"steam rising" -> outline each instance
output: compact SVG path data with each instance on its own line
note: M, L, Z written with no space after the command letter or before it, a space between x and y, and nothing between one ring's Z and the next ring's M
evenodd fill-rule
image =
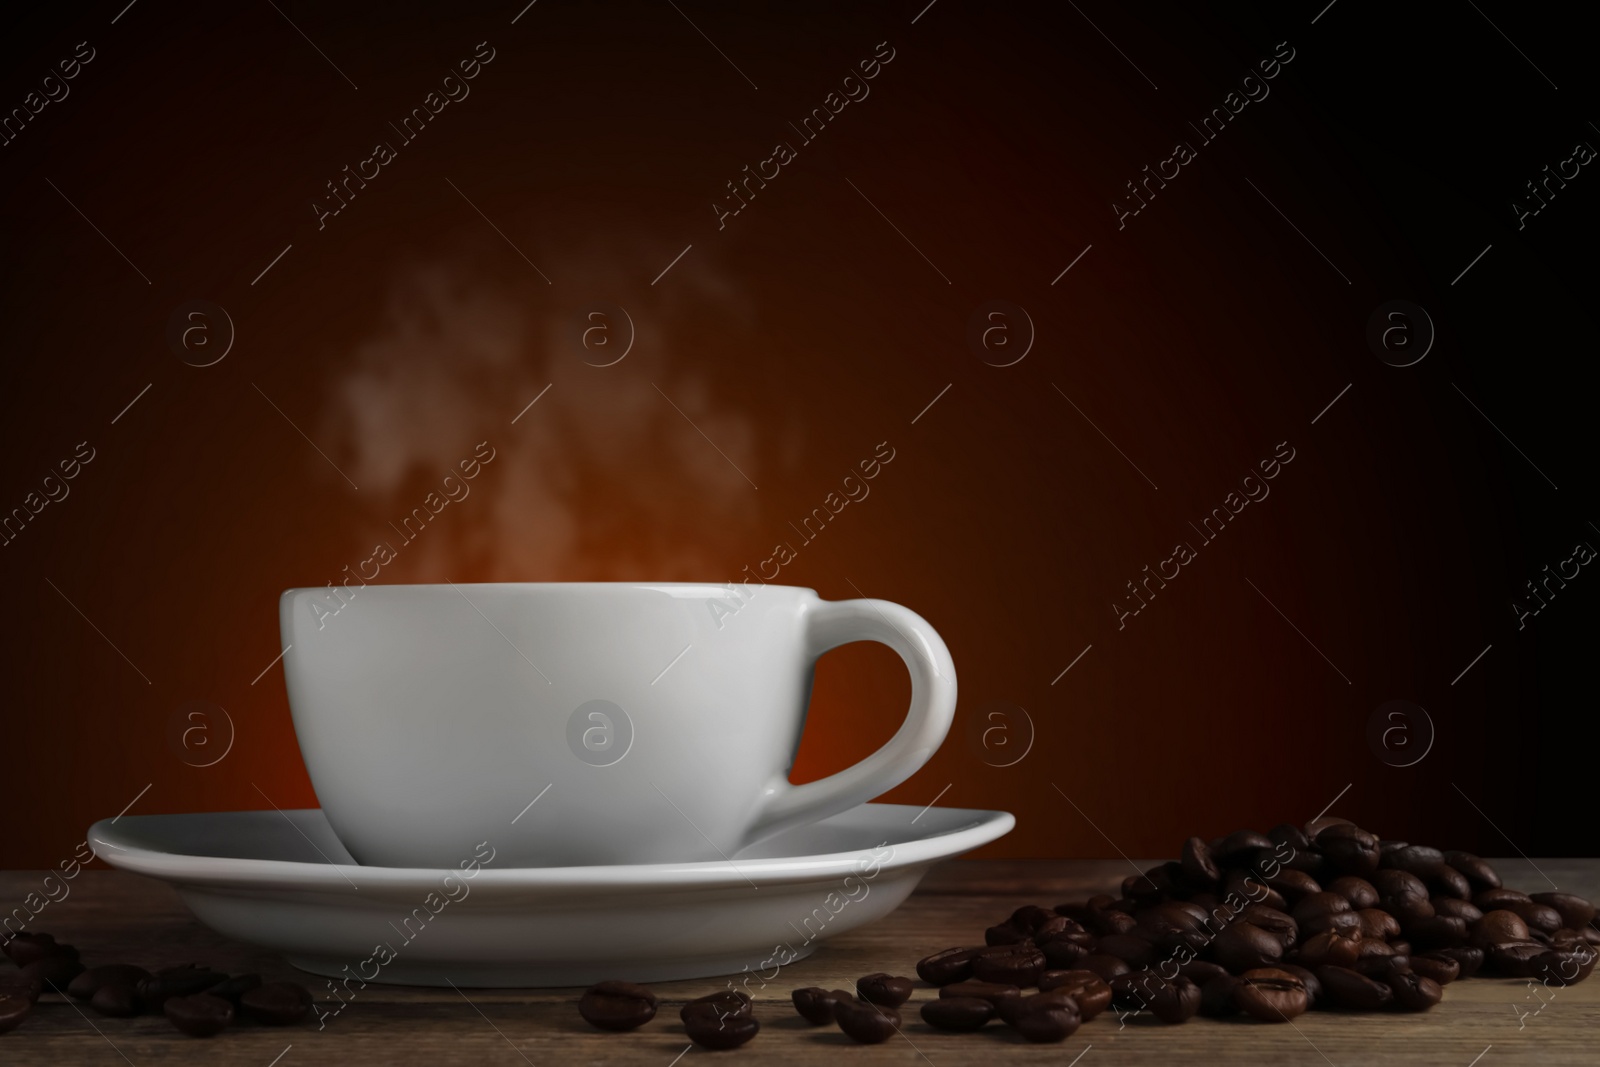
M738 569L727 562L765 548L757 490L717 451L718 447L759 486L763 472L754 419L715 390L716 347L732 347L749 314L734 287L704 269L704 260L655 289L640 281L672 256L652 252L542 263L556 284L512 285L451 262L402 268L376 328L335 369L323 429L372 512L372 536L391 543L399 556L380 581L730 580ZM408 544L393 525L417 508L485 439L495 450L494 460ZM626 324L605 319L607 348L585 350L582 340L588 306L601 299L624 307L637 333L627 357L611 367L589 365L615 359L626 343ZM548 384L550 391L511 423Z

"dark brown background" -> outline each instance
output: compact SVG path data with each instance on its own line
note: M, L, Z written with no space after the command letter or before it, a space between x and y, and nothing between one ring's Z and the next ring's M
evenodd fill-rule
M960 670L960 719L937 759L888 799L1012 809L1019 825L989 856L1171 854L1185 835L1310 818L1350 784L1337 810L1386 834L1501 853L1594 853L1600 837L1570 814L1591 804L1593 597L1587 570L1520 633L1509 604L1522 584L1597 533L1590 459L1594 201L1588 168L1519 233L1510 205L1524 182L1600 136L1585 118L1594 78L1580 26L1505 5L1411 14L1365 0L1290 5L1010 7L948 1L756 9L702 2L583 5L426 5L116 3L5 16L0 106L11 109L84 39L97 56L0 154L4 254L2 509L14 507L85 439L97 457L0 555L7 584L4 865L46 867L70 856L86 825L127 805L145 813L312 804L276 667L278 591L337 579L484 439L498 458L384 573L384 581L729 580L759 561L881 441L896 458L780 578L840 599L866 593L911 605L944 633ZM893 732L909 688L889 652L863 646L824 661L796 777L815 777L861 757ZM1120 632L1110 604L1282 440L1297 457L1220 538ZM483 40L495 60L321 232L309 204ZM1374 308L1398 297L1427 307L1439 336L1426 360L1402 370L1380 363L1363 336ZM1386 767L1366 742L1368 716L1391 698L1425 706L1438 739L1415 767ZM992 298L1026 307L1038 339L1018 365L987 366L967 344L968 317ZM188 367L166 341L173 309L196 297L225 307L238 337L216 366ZM227 758L206 769L183 763L168 727L191 699L225 707L236 734ZM1187 130L1282 40L1296 56L1213 144ZM639 333L627 360L602 370L581 361L582 311L597 300L626 307ZM813 144L788 130L883 40L897 55ZM1119 232L1110 203L1182 137L1199 157ZM710 205L782 138L800 155L720 232ZM999 706L1032 749L1012 767L972 742L971 722Z

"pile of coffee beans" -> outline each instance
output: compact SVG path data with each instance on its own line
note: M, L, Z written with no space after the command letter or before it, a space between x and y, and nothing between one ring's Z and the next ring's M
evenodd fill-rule
M313 1002L310 992L293 983L263 983L258 974L231 975L191 964L151 972L133 964L109 964L86 969L75 947L57 942L49 933L20 932L4 943L3 951L19 969L10 973L0 972L0 1034L23 1023L43 993L63 994L87 1004L102 1015L116 1017L162 1014L180 1031L198 1037L219 1033L241 1017L269 1026L289 1026L307 1018Z
M1182 1024L1197 1015L1286 1022L1312 1009L1426 1011L1441 1001L1445 984L1479 974L1542 980L1546 985L1566 986L1590 976L1600 955L1595 906L1579 896L1556 892L1529 895L1505 887L1491 865L1474 855L1381 839L1343 818L1323 817L1302 826L1283 824L1264 834L1244 829L1210 841L1195 836L1184 843L1180 857L1123 880L1119 893L1048 907L1027 904L984 932L985 945L945 949L918 962L917 975L939 995L920 1004L921 1019L935 1030L971 1033L997 1019L1029 1042L1060 1042L1103 1012ZM917 988L911 979L880 972L860 977L854 991L805 987L792 992L794 1010L812 1025L833 1025L861 1044L888 1041L903 1025L901 1010ZM707 1048L732 1048L749 1041L758 1031L748 995L730 990L686 1004L681 1013L689 1038ZM606 1030L633 1029L655 1016L656 994L631 983L605 982L588 991L579 1005L583 1018Z

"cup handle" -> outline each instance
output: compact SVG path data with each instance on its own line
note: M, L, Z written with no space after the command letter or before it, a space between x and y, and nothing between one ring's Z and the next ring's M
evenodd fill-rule
M768 786L761 814L744 840L748 844L790 828L834 815L866 802L901 783L926 764L943 741L953 721L957 692L954 664L946 646L933 627L913 611L894 603L871 598L842 601L818 601L807 616L806 653L813 662L826 652L841 645L862 640L874 640L892 648L906 664L912 680L911 703L905 720L888 742L862 761L829 777L796 786L780 775Z

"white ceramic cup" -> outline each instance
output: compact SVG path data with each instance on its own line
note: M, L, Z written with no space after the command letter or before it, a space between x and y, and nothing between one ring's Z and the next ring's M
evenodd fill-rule
M485 840L496 850L497 868L729 860L743 847L787 828L825 818L872 799L915 773L939 747L952 721L957 691L952 657L933 627L909 609L881 600L823 601L813 590L768 584L508 584L380 585L288 590L279 601L285 672L296 735L322 809L338 838L362 865L456 868ZM870 757L827 778L796 786L786 777L801 738L815 662L826 650L861 639L882 642L898 652L912 675L911 707L897 733Z

